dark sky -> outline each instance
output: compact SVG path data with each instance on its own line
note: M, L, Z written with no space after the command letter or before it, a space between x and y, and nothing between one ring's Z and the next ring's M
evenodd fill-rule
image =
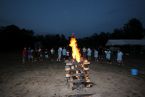
M145 0L0 0L0 26L5 26L7 25L14 24L21 28L31 29L36 33L44 34L51 33L61 33L67 35L71 35L71 31L75 33L77 37L84 37L90 35L91 35L95 32L112 32L114 28L121 28L129 19L136 18L140 20L143 24L144 28L145 26Z

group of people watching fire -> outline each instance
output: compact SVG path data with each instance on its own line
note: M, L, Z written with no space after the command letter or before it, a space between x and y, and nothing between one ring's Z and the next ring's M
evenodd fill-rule
M22 63L30 62L34 62L47 60L54 61L63 61L69 59L67 60L71 59L71 50L70 50L65 47L59 47L56 49L53 48L49 49L44 49L40 48L36 49L28 48L25 47L22 52ZM102 62L106 62L111 65L112 61L116 61L119 65L123 64L123 55L124 55L122 51L118 49L115 53L109 49L104 49L98 48L100 49L94 49L82 47L84 48L80 49L80 54L81 52L82 57L90 61L94 60L94 61L102 63Z

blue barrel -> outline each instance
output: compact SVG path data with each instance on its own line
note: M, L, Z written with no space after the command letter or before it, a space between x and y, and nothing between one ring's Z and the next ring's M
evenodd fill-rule
M138 75L138 69L133 68L132 70L131 68L131 75L135 76Z

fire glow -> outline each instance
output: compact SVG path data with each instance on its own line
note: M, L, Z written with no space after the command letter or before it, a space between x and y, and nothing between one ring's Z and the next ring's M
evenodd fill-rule
M78 47L76 38L75 37L71 37L70 44L69 45L72 49L72 55L73 59L74 59L78 62L80 62L81 56L80 51Z

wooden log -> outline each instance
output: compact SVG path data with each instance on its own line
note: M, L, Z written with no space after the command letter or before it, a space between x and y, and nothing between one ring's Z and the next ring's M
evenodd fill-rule
M84 67L83 69L86 71L90 70L89 69L87 66L87 68Z
M69 62L65 64L69 66L72 65L74 65L70 62Z
M86 60L82 61L79 63L74 60L72 61L67 61L66 64L65 69L66 73L66 77L69 84L69 86L73 88L78 86L79 85L83 85L87 87L91 87L92 84L91 83L89 76L89 66L90 62Z
M73 74L70 76L84 76L84 73L78 73L77 74Z
M85 65L89 65L91 63L87 60L84 60L83 64Z
M66 65L68 66L65 66L65 71L70 71L71 70L70 66Z
M68 79L70 76L69 72L68 74L65 75Z
M70 81L70 83L82 83L86 81L84 79L80 79L80 80L77 79L75 80Z
M75 69L75 66L73 65L72 64L71 69Z

